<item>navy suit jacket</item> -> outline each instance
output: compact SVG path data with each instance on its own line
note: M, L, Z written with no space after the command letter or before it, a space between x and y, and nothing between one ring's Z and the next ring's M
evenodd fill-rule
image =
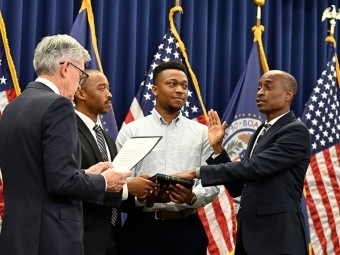
M262 137L254 148L252 156L250 156L255 140L263 125L260 126L250 139L244 160L240 162L231 162L226 152L219 156L220 162L230 162L225 164L202 166L201 173L202 185L207 186L224 184L231 196L236 197L242 195L240 209L238 213L238 235L236 244L242 241L246 252L253 255L295 254L299 255L307 254L307 248L304 219L301 209L300 201L302 194L305 175L310 161L311 153L310 134L304 124L296 119L293 112L289 112L278 120Z
M16 99L6 106L0 122L0 161L4 185L4 194L5 204L3 224L0 237L0 255L48 254L52 255L83 254L83 217L81 200L96 203L102 203L105 195L105 179L100 175L86 175L80 168L81 155L74 109L70 100L53 92L50 88L40 82L34 82L29 84L23 93Z
M120 210L122 194L122 191L118 193L105 193L104 205L98 205L91 203L83 202L84 228L84 249L86 255L91 254L99 255L101 254L105 255L108 241L110 235L111 223L112 207L117 208L119 217L120 215ZM91 132L78 115L76 115L78 127L78 131L79 139L81 143L82 159L81 165L84 170L95 164L103 161L102 155L94 138ZM110 152L111 160L117 155L117 151L115 143L111 137L104 131L103 133ZM117 238L116 243L120 243L121 230L120 225L120 216L115 225L115 229Z

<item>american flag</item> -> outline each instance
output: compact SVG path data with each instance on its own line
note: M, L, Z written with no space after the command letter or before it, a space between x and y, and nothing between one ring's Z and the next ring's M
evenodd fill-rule
M309 130L311 135L312 153L311 161L306 175L305 184L312 247L315 254L340 254L340 190L339 186L340 176L340 126L339 103L338 99L339 95L339 87L336 70L336 55L335 50L332 44L328 44L328 60L326 68L322 73L316 84L301 116L301 120L305 123Z
M141 84L136 96L135 96L125 119L123 125L150 114L155 105L156 100L154 96L151 91L153 83L153 70L158 64L162 62L175 61L182 62L182 55L179 49L178 42L169 29L166 35L165 34L161 43L158 47L158 51L157 51L145 77ZM201 123L206 124L206 120L203 113L202 108L198 100L197 95L191 82L189 84L188 97L186 103L182 109L183 115L190 119L194 119Z
M8 43L4 21L0 11L0 31L1 35L0 44L0 118L3 111L7 104L17 97L20 93L20 90L16 73L14 65L12 58L10 54L10 49ZM3 188L1 178L1 172L0 174L0 228L1 226L1 220L3 216L4 204L3 192Z

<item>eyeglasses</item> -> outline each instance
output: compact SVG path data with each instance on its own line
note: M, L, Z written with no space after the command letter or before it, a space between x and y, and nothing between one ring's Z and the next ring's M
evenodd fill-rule
M89 76L88 74L75 65L71 62L70 61L70 65L74 67L75 68L80 71L79 80L79 84L80 86L84 84L88 78ZM62 65L66 62L60 62L60 65Z

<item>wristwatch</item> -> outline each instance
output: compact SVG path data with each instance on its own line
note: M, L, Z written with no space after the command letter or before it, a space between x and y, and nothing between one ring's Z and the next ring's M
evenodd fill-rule
M191 203L186 203L191 206L196 202L197 198L196 194L195 193L191 193L193 194L193 197L191 201L189 202Z

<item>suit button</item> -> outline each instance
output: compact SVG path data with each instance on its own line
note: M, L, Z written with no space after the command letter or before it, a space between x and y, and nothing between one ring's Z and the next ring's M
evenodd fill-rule
M248 185L248 183L246 183L245 182L244 187L247 187Z

